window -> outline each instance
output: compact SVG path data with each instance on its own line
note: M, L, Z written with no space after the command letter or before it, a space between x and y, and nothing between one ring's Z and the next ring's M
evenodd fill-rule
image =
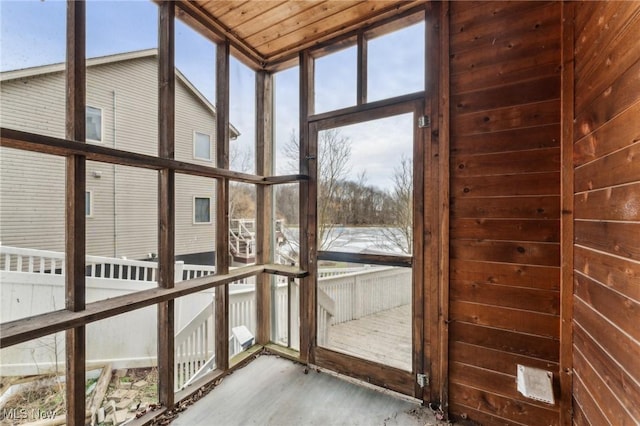
M86 217L93 217L93 202L92 191L86 191L85 194L85 213Z
M194 223L211 223L211 197L194 197Z
M194 132L194 158L206 160L210 161L212 159L211 150L212 152L210 135L203 133L198 132Z
M86 139L89 141L102 142L102 109L88 106L86 108Z

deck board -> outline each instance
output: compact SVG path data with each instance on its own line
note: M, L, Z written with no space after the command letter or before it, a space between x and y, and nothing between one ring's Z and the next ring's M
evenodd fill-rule
M304 366L279 357L263 355L226 378L210 393L179 414L171 424L175 426L223 425L227 426L240 425L319 425L367 425L426 426L439 424L429 409L420 405L419 401L397 396L392 392L376 389L371 386L363 386L326 372L304 374Z
M412 357L411 346L412 342L411 327L411 306L407 304L399 307L383 311L355 320L331 326L327 348L405 370L411 371L411 361Z

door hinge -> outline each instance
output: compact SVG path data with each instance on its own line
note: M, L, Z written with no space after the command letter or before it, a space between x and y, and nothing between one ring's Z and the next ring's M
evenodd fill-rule
M421 128L426 128L430 127L431 123L430 116L420 116L418 120L418 127Z
M418 385L422 388L429 386L429 377L425 374L418 373L416 376L416 378Z

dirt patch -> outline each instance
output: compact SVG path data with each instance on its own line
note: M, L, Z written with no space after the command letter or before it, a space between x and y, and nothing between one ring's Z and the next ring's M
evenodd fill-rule
M64 381L50 375L13 378L5 377L0 380L0 390L4 395L12 386L19 385L14 395L8 398L4 406L0 408L0 425L21 425L40 420L51 419L66 414L66 387ZM156 404L158 399L158 376L156 368L141 368L115 370L111 372L111 377L104 397L92 420L87 423L100 426L119 425ZM98 379L88 379L86 386L87 404L91 401L97 391L96 387ZM87 405L87 410L91 408Z

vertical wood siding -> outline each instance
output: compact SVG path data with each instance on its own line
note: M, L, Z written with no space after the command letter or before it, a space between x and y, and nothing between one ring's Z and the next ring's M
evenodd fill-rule
M559 408L526 398L516 391L516 365L521 364L553 371L557 397L559 344L560 128L560 76L561 6L559 2L452 2L450 19L451 115L450 328L450 411L455 416L463 416L484 424L550 425L559 423Z
M574 425L597 425L601 424L640 425L640 42L640 2L586 2L576 4L575 60L574 175L575 180L574 291L573 385Z
M92 191L94 216L87 219L87 254L144 259L150 253L157 253L157 172L89 161L87 165L87 190ZM0 241L6 245L60 251L64 251L64 158L0 148L2 184L0 191ZM102 109L102 145L157 156L157 56L151 56L90 67L87 71L87 105ZM64 137L64 116L65 94L63 73L59 72L2 82L1 126L56 137ZM215 196L213 180L181 175L176 181L176 255L214 251L215 246L214 220L211 224L193 224L193 196ZM179 81L176 85L176 159L211 166L214 162L193 159L193 131L209 133L215 146L215 115L183 84ZM94 177L94 172L100 172L100 178ZM212 215L216 207L212 204ZM114 90L116 98L114 111Z

